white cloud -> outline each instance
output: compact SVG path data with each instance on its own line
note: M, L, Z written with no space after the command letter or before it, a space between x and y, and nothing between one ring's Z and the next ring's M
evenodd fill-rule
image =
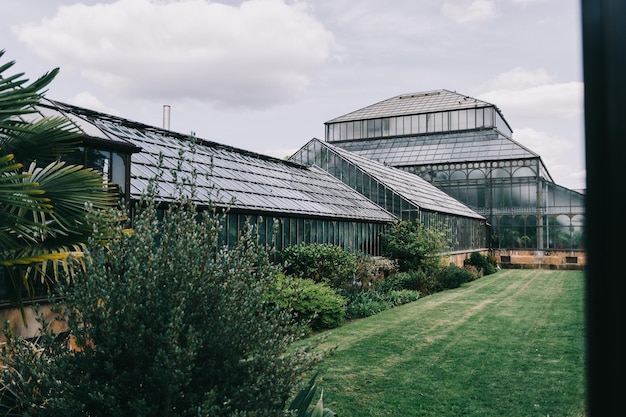
M569 82L565 83L549 84L521 89L501 89L490 91L479 96L480 99L497 105L506 114L510 116L512 120L521 119L534 119L563 118L570 119L580 116L583 110L583 84L579 82Z
M221 106L266 107L292 101L304 92L319 68L331 58L335 43L334 36L312 17L304 4L299 2L287 4L284 0L247 0L236 6L201 0L158 1L144 0L118 0L107 4L61 6L52 18L15 27L14 32L20 41L37 54L53 62L55 66L66 66L79 68L83 76L101 87L129 97L165 100L187 99L209 101Z
M522 67L517 67L509 71L499 74L480 88L481 90L488 91L502 89L514 89L514 90L547 84L552 81L554 77L549 75L546 69L541 68L534 70L528 70Z
M442 5L441 12L447 17L458 23L466 23L481 22L493 19L498 15L495 0L455 0L453 1L447 1Z
M487 82L478 89L484 93L477 94L477 98L497 105L502 111L513 119L531 119L564 118L570 119L581 115L583 110L583 82L554 82L554 78L544 69L529 70L519 67L512 70L502 73Z
M579 189L584 188L586 173L584 162L584 155L581 151L580 144L571 137L566 137L556 134L551 134L530 128L523 128L515 130L514 139L531 150L539 154L556 183L563 186L574 189Z

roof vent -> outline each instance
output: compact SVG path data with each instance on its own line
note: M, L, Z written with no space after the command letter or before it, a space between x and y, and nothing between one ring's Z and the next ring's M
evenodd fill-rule
M414 98L429 96L439 95L440 94L439 90L434 92L419 93L408 95L400 96L398 97L399 99Z

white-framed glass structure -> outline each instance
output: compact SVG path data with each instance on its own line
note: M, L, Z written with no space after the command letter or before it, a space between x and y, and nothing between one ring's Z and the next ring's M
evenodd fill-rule
M502 249L581 249L584 223L584 193L560 186L553 181L540 156L514 140L511 128L495 105L448 90L436 90L427 92L399 95L325 122L326 142L361 156L416 174L484 216L491 226L490 247Z
M454 198L445 193L418 176L411 173L388 166L313 138L293 155L289 160L320 168L328 172L367 198L394 215L399 220L419 220L429 227L440 227L448 233L449 240L453 243L452 252L487 250L487 239L488 229L485 218Z
M264 243L273 244L278 251L287 246L305 243L332 243L348 250L373 255L380 254L378 234L396 219L393 215L319 168L306 166L155 127L145 125L121 118L58 102L52 102L42 105L45 114L57 112L73 121L85 135L85 145L77 159L97 168L109 166L109 180L121 186L122 178L115 175L115 167L120 165L118 159L105 149L105 145L119 149L127 145L127 154L120 159L129 161L126 196L131 203L140 199L151 180L155 179L160 199L166 202L175 198L180 189L175 186L184 177L194 184L194 201L201 209L211 204L228 210L223 238L227 244L232 244L246 221L256 225L259 238ZM99 155L103 157L89 159L88 155ZM274 225L277 229L273 236Z

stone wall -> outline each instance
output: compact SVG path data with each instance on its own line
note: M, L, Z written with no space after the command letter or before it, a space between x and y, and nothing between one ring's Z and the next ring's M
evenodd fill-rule
M576 270L584 270L586 265L586 254L584 251L564 250L493 250L493 254L501 268L507 269L553 269Z

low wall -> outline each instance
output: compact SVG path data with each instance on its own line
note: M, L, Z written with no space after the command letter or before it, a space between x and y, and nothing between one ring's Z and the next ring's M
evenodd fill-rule
M489 251L485 249L478 252L485 256L494 257L498 265L504 269L553 269L576 270L584 270L586 266L586 252L579 250L541 250L511 250L497 249ZM443 259L445 265L454 264L460 267L464 267L464 261L470 258L472 252L459 252L445 255Z
M24 338L33 338L40 335L40 324L36 319L36 315L32 307L27 304L24 308L24 319L19 309L14 307L5 307L0 309L0 320L3 325L8 321L11 332L17 336ZM54 333L58 333L68 330L61 322L54 320L55 315L48 306L44 305L40 307L40 311L51 326ZM0 331L0 344L6 341L4 333Z
M553 269L576 270L584 270L586 266L586 254L584 251L564 250L504 250L496 249L491 252L502 269Z

